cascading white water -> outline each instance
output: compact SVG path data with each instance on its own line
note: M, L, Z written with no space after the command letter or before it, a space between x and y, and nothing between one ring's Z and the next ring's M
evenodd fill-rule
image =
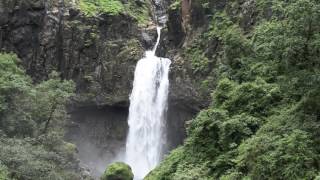
M129 128L129 132L127 137L126 150L126 161L132 168L136 180L137 179L143 179L144 176L158 164L161 158L163 147L166 141L165 132L165 116L167 108L167 101L169 84L168 75L171 62L170 59L158 57L154 54L160 41L161 27L157 27L158 36L156 44L152 51L146 51L145 57L138 61L135 71L133 86L133 89L130 97L129 120L128 118Z

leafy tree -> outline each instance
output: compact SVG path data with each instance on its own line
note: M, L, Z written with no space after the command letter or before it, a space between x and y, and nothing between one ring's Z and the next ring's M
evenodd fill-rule
M46 179L49 177L52 179L79 179L80 175L75 173L79 171L75 155L76 151L75 145L68 143L63 140L64 133L63 128L68 117L67 112L65 107L68 102L69 97L73 96L74 86L74 82L60 79L58 73L54 72L50 75L50 79L35 85L20 66L18 58L13 54L0 54L0 163L0 178L11 179Z
M49 128L51 127L56 130L59 130L59 127L63 126L64 120L68 117L67 113L65 109L65 105L68 101L68 98L73 95L74 85L71 81L60 81L58 72L54 72L50 75L50 79L39 84L35 88L33 99L34 104L31 106L33 107L32 112L33 119L39 124L42 132L39 133L47 133Z

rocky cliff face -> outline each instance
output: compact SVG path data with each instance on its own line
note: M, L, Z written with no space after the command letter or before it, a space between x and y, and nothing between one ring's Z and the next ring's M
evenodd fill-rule
M203 69L201 73L196 72L197 65L192 61L197 58L200 62L202 57L190 57L190 52L198 45L201 40L203 34L207 32L210 27L210 22L213 11L218 11L224 9L230 14L234 15L234 18L239 20L239 25L245 32L249 32L255 24L257 20L257 11L255 1L248 1L242 0L233 4L226 0L210 0L205 8L200 1L184 0L181 1L171 1L167 4L171 4L168 8L168 19L160 44L157 54L172 59L173 61L171 77L171 84L170 99L175 103L188 106L192 109L200 109L208 105L210 99L209 97L211 92L205 91L201 88L203 82L209 79L205 78L215 78L216 60L222 45L218 39L214 39L207 43L202 49L205 49L204 55L208 58L215 59L215 61L208 64L209 69L214 69L210 73ZM267 11L263 13L266 17L270 17L271 12ZM207 87L203 89L214 89L214 87Z
M101 14L95 17L87 17L71 4L60 0L45 1L43 0L25 0L21 1L15 0L5 0L0 3L0 47L1 51L13 52L18 54L28 72L36 82L47 78L51 71L55 70L60 72L62 78L73 79L77 85L77 96L75 106L92 106L117 105L128 106L128 96L131 89L135 64L143 55L144 50L151 48L155 41L156 35L155 26L151 24L141 27L135 19L125 14L115 15ZM181 103L179 99L189 101L190 94L196 95L195 88L190 85L186 85L183 74L179 72L178 59L172 70L171 76L172 84L171 97L175 103ZM191 103L190 107L200 105ZM170 21L171 29L175 29ZM173 42L179 43L181 39ZM178 33L168 35L173 36Z
M78 105L110 105L118 103L122 103L127 104L127 98L130 90L133 73L136 61L143 55L144 48L149 48L154 37L145 32L149 30L139 28L134 19L129 16L125 15L114 16L103 14L98 17L90 18L85 16L77 9L66 3L58 1L46 1L36 1L2 1L1 11L1 49L4 51L12 51L18 54L27 70L28 73L33 77L36 82L47 78L48 74L53 70L61 72L61 78L72 79L77 83L78 98L76 100Z

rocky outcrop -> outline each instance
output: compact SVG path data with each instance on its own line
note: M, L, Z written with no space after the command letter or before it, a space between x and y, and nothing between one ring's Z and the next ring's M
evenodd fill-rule
M5 0L0 2L0 47L1 51L10 51L15 53L19 56L27 70L27 73L31 75L36 82L47 78L50 73L54 70L60 72L62 78L73 79L77 85L77 98L75 98L75 106L90 106L119 105L128 106L128 97L132 86L133 74L136 63L143 55L145 49L150 49L155 41L156 35L155 25L150 24L144 27L140 27L135 19L126 14L114 15L102 14L96 17L87 17L80 12L77 8L61 0L43 1L45 0L26 0L22 1L14 0ZM179 72L175 70L179 67L173 67L171 71L171 81L179 87L172 89L171 94L174 100L178 98L188 101L188 94L184 96L183 91L193 91L193 87L186 88L181 80L185 77ZM172 14L168 17L171 18L168 25L170 33L164 33L164 37L168 37L176 46L183 41L183 31L181 26L175 26L179 23L179 19L175 21L173 17L176 14Z
M77 9L66 3L56 0L46 2L42 0L24 1L16 1L6 0L1 2L0 7L0 20L1 28L0 33L1 37L0 42L0 47L2 51L11 51L18 54L27 70L27 73L31 75L35 81L40 81L47 78L49 73L54 70L61 72L61 78L72 79L77 83L77 93L76 104L81 106L94 105L128 104L128 96L133 78L133 73L136 61L143 56L144 49L151 47L156 32L154 28L140 28L136 20L129 16L124 14L114 16L106 14L91 18L85 16Z
M195 36L194 33L201 32L204 28L200 23L205 20L205 16L203 14L202 9L197 9L199 5L195 5L191 1L187 0L180 3L171 5L168 11L168 20L166 28L163 29L163 33L157 53L159 56L168 57L173 61L170 77L171 83L170 90L169 101L172 106L179 106L179 108L183 108L190 112L196 112L208 105L207 98L208 94L201 94L198 84L198 78L194 76L190 61L189 61L182 56L182 49L189 46ZM192 32L190 28L192 25Z

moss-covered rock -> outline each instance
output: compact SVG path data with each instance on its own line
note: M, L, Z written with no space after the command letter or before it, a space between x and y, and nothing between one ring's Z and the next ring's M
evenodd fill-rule
M120 162L116 162L112 164L108 166L108 167L104 173L101 178L101 180L133 180L134 175L133 174L131 169L130 166L124 163Z
M151 15L150 17L152 6L151 8L151 3L148 1L141 1L131 0L127 1L111 0L80 0L78 4L78 6L80 10L85 16L90 17L99 16L99 14L107 14L112 16L116 16L122 13L122 14L126 14L131 17L138 21L139 24L143 26L147 24L151 19Z

